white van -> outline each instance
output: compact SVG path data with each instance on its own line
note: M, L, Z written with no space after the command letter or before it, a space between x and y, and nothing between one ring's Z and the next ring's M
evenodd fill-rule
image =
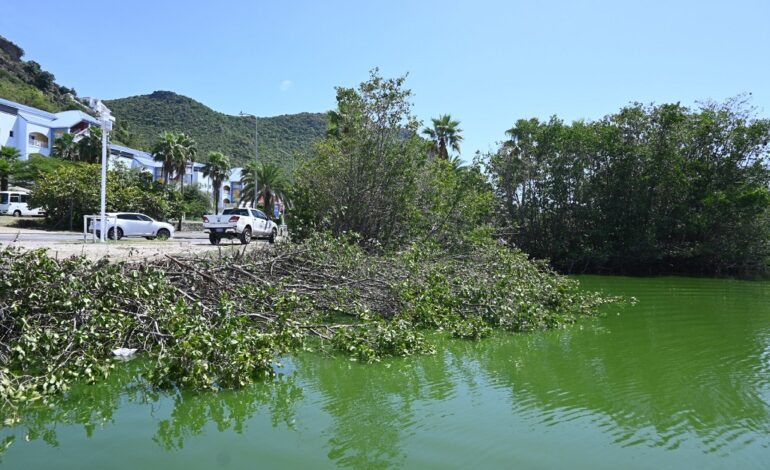
M41 216L45 214L42 208L29 208L27 204L28 194L23 192L13 191L0 191L0 214L9 215L13 215L14 217L25 216Z

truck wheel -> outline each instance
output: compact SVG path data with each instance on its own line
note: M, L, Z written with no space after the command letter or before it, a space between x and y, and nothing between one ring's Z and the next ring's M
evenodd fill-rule
M274 244L276 240L277 234L277 229L273 228L269 237L268 240L270 244Z
M19 217L21 216L21 212L20 210L16 210L13 212L13 216L15 217Z
M242 244L246 245L250 243L252 236L251 228L249 227L245 227L239 238L240 238L241 245Z
M212 245L218 245L220 242L220 237L217 235L213 234L209 234L209 240Z

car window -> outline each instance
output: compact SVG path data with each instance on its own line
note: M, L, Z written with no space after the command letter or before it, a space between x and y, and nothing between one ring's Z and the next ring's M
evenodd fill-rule
M118 219L123 220L137 220L137 216L134 214L118 214L117 217Z
M235 215L248 216L249 214L247 209L227 209L223 211L223 215Z
M153 221L152 220L151 218L145 215L141 214L137 214L136 216L138 220L149 222Z
M257 215L256 216L262 219L266 220L268 219L266 215L261 211L260 210L256 210Z

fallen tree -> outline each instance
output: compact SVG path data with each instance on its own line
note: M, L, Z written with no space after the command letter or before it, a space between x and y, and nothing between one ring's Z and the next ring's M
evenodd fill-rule
M528 260L524 254L489 241L469 244L450 255L433 245L416 245L392 255L372 255L345 241L318 234L301 244L278 245L275 249L243 251L234 256L178 258L172 256L146 263L91 262L83 258L53 259L40 250L24 252L6 247L0 254L0 397L7 417L19 403L43 399L47 395L64 391L75 381L98 381L113 369L113 349L131 348L150 358L147 379L156 386L204 389L235 388L272 375L275 358L316 338L321 351L339 351L361 361L376 361L383 357L428 353L434 351L424 332L439 329L460 338L481 338L495 329L519 331L553 328L572 323L581 316L595 314L599 305L611 300L579 289L576 281L555 274L544 265Z

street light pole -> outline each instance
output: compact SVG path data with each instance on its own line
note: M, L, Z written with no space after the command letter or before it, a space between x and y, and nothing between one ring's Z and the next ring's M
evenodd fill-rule
M100 242L106 242L106 190L107 168L108 162L107 158L108 134L112 127L112 123L110 110L99 101L98 106L99 115L101 123L102 131L101 181L100 196Z
M254 117L255 121L255 165L254 184L254 196L253 207L256 208L258 200L258 185L257 176L256 172L259 159L258 136L258 118L256 115L245 113L241 111L239 116L247 116Z

